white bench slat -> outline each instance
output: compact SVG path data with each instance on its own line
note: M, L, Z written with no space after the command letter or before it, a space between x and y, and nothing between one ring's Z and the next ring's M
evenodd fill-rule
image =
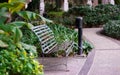
M45 43L41 43L43 48L47 47L48 46L54 42L55 42L55 39L53 39Z
M41 39L42 37L50 34L53 35L52 32L46 32L48 31L45 32L40 34L36 33Z
M32 29L32 31L36 34L39 39L42 49L43 53L48 53L57 45L55 40L54 35L52 31L48 26L44 25L40 25L38 26L34 26Z
M52 34L47 34L49 35L43 36L44 37L40 39L42 40L49 38L47 37L52 37ZM40 35L39 38L41 37ZM54 37L54 36L53 35L53 37Z
M45 25L37 25L39 26L35 26L31 29L35 28L33 29L39 29L37 28L43 29L48 27Z
M54 36L50 36L49 38L44 38L44 41L43 38L41 43L43 43L41 44L48 42L53 39L54 39Z
M54 50L52 49L54 48L58 45L56 44L58 43L54 42L48 46L44 48L44 52L45 54L53 52L50 50Z

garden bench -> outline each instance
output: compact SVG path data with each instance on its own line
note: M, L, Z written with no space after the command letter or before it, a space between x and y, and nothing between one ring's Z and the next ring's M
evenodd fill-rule
M47 54L54 53L60 50L64 50L65 56L65 57L69 57L68 56L72 50L73 46L73 42L71 41L72 42L68 42L68 41L63 43L60 45L56 42L53 31L46 25L45 24L41 25L35 26L31 28L32 30L38 38L39 40L42 51L43 54ZM65 65L67 70L67 58L66 60L66 64Z

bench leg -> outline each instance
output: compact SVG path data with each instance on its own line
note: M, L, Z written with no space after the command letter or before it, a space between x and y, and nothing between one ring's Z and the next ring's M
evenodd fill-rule
M43 53L42 54L42 65L44 62L45 57Z
M70 71L68 69L68 56L66 56L66 61L65 65L66 67L66 72Z

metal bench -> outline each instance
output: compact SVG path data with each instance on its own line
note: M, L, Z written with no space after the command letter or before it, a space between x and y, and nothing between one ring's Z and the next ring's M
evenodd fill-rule
M72 41L68 43L68 41L63 43L61 44L63 45L60 45L56 42L53 31L46 25L45 24L43 25L35 26L31 28L34 33L35 33L39 40L42 51L43 54L48 54L56 52L60 50L63 50L65 54L65 57L69 56L69 55L72 50L73 46L73 42ZM67 58L66 60L66 64L64 64L66 67L67 70Z

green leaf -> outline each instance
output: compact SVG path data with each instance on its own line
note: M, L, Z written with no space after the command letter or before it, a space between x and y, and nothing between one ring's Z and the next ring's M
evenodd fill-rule
M9 3L5 3L7 2L3 3L0 3L0 8L4 7L9 8L13 7L13 5Z
M22 33L20 29L15 27L14 27L12 31L13 31L14 35L13 37L14 41L14 43L16 43L20 42L20 40L22 37Z
M37 55L37 50L35 46L30 45L23 43L21 43L23 48L29 52L31 56L32 55L36 55L35 56Z
M35 27L30 23L28 23L27 26L30 30L32 27Z
M30 23L25 22L21 21L14 21L16 22L11 22L10 25L15 26L19 28L24 27L22 26L26 26L30 29L34 26Z
M0 30L0 34L3 34L6 33L2 30Z
M18 12L18 15L25 19L26 20L30 20L37 19L37 14L33 12L27 11L20 11L22 12Z
M4 24L8 16L8 13L6 11L8 10L5 8L6 7L0 9L0 24Z
M33 69L32 64L28 63L27 65L29 69L32 69L32 67Z
M42 20L49 23L53 23L53 21L45 18L43 16L39 15L38 15Z
M20 2L26 2L26 0L8 0L8 3Z
M0 25L0 29L6 32L11 32L11 29L13 29L13 26L7 25L8 24L4 25Z
M18 12L18 15L22 17L23 18L28 21L29 19L29 21L37 19L41 19L45 22L50 22L51 24L52 21L43 17L40 15L33 12L27 11L20 11L22 12Z
M8 47L8 44L7 44L1 40L0 41L0 47L4 48Z
M28 24L27 23L27 22L20 21L17 21L13 22L9 23L9 24L17 27L20 28Z
M17 12L24 8L25 4L26 3L21 2L17 2L13 4L14 6L10 8L9 9L11 13Z

